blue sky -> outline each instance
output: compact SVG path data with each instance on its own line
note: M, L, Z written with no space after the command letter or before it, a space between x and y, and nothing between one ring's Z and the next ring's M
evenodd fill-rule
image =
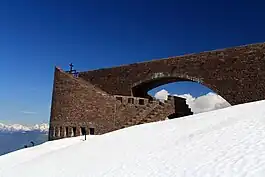
M124 1L109 1L83 0L75 1L47 0L43 1L27 0L0 0L0 60L1 64L0 111L0 122L9 123L19 123L30 124L44 122L48 122L49 118L54 65L56 65L66 69L69 62L73 62L78 70L87 70L118 65L183 54L265 41L265 26L264 22L265 14L264 8L265 4L261 1L246 3L242 1L222 1L218 2L208 1L193 2L189 1L148 1L142 0ZM187 93L198 96L209 91L204 88L196 85L186 84L173 84L167 89L178 94Z

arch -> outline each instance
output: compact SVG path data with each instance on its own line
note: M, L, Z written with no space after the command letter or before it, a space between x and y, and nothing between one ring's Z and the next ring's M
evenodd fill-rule
M217 88L210 84L205 83L202 78L200 78L192 77L186 74L179 74L175 72L160 72L158 73L154 73L150 74L143 79L133 84L131 89L132 91L132 95L136 97L141 97L150 98L150 95L148 95L148 91L160 86L163 85L175 82L185 81L189 81L198 83L203 85L214 91L216 93L220 95L225 99L227 99L221 95ZM174 67L173 70L175 71Z
M117 95L132 96L132 89L134 84L148 75L154 73L169 73L183 75L186 77L178 77L195 81L185 76L186 75L203 79L201 83L214 91L223 97L232 105L240 104L265 99L265 76L264 78L265 72L263 72L265 68L265 43L256 43L247 45L216 50L212 51L207 51L199 53L187 54L180 56L166 58L131 64L109 68L105 68L89 71L80 72L79 77L87 81L111 95ZM92 77L97 78L92 81L89 79Z

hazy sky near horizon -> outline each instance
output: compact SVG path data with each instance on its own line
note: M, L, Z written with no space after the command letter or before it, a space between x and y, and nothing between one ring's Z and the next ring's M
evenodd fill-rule
M31 124L45 122L49 120L54 65L67 69L68 63L73 62L78 70L86 70L131 63L209 50L265 41L265 26L263 22L265 17L265 2L259 1L252 1L248 3L244 1L191 1L171 1L165 0L161 1L133 0L108 1L84 0L76 1L62 0L42 0L38 1L32 0L0 0L0 60L1 64L0 111L0 122ZM172 93L180 94L187 93L197 96L207 93L209 89L188 83L186 84L172 84L166 88Z

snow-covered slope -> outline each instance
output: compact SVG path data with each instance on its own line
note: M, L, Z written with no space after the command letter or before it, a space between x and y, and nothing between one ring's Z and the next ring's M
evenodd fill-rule
M40 124L37 124L33 126L26 126L18 124L12 124L8 125L1 123L0 124L0 132L12 132L29 131L33 131L48 132L49 127L48 124L44 123Z
M141 125L120 130L99 136L89 137L86 141L82 141L83 137L79 137L59 140L48 142L38 146L21 150L1 156L0 157L0 177L12 177L16 176L23 177L50 177L54 176L67 177L79 176L86 177L123 177L127 176L148 177L146 176L154 177L158 176L163 177L235 177L265 177L265 101L260 101L242 105L234 106L214 111L199 114L186 117Z

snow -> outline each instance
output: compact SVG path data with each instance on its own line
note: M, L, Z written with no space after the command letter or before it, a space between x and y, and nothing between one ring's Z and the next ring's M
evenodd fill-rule
M135 176L140 177L161 177L185 177L263 177L265 173L265 101L259 101L235 106L185 117L158 122L140 125L115 131L104 135L94 136L88 136L87 140L83 141L84 137L78 137L59 140L45 143L41 145L21 150L0 156L0 177L12 177L16 176L23 177L71 177L75 176L82 177L131 177Z
M27 126L19 124L11 124L7 125L7 124L0 123L0 132L14 132L33 131L48 132L49 126L48 124L44 123L40 124L36 124L32 126Z
M49 128L49 124L43 123L41 124L36 124L32 127L30 128L33 130L38 130L42 132L48 132Z

